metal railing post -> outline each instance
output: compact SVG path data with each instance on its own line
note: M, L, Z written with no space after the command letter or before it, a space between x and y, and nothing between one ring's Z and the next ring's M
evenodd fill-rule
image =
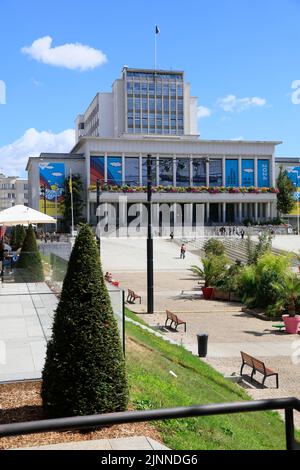
M289 450L293 450L295 449L294 430L294 415L293 408L286 408L285 411L285 424L286 444L286 449Z

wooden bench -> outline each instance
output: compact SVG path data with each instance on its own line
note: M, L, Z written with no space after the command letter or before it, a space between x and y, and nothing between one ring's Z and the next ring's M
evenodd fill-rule
M254 374L257 372L261 373L263 376L262 386L264 386L265 381L267 377L274 376L276 376L276 389L277 387L278 389L279 385L278 373L276 373L270 369L266 368L265 364L261 361L250 355L246 353L241 351L242 363L242 365L240 371L240 375L242 375L243 369L245 365L246 365L252 368L251 379L252 382Z
M141 296L136 294L133 290L129 289L128 288L127 302L134 303L135 301L135 300L139 299L140 301L140 305L141 303Z
M174 314L168 310L166 310L166 313L167 317L165 323L165 327L169 326L167 324L168 320L170 320L169 328L170 327L171 329L173 322L175 325L175 331L177 331L177 327L182 324L184 325L184 330L186 333L186 322L183 321L177 317L178 316Z

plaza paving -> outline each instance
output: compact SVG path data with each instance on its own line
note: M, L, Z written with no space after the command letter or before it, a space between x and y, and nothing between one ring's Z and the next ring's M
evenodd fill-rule
M1 344L0 369L0 382L28 379L40 378L45 356L46 346L46 342L51 333L53 313L57 304L57 299L45 282L39 283L5 283L0 286L0 340Z
M208 354L205 360L224 375L239 374L241 364L240 351L243 350L265 361L266 366L279 373L279 389L276 389L273 378L267 379L265 389L260 386L258 373L258 382L251 383L246 379L244 383L252 397L256 399L273 397L294 396L300 398L300 335L288 335L283 332L274 331L271 321L264 321L243 312L240 304L217 301L206 301L202 298L200 289L196 279L188 269L191 264L199 264L199 258L195 252L188 251L186 260L178 259L178 246L167 240L156 240L154 257L155 265L155 315L145 314L147 302L145 245L139 240L138 249L134 257L134 240L124 240L118 245L118 239L106 242L102 258L104 269L112 272L114 277L119 280L124 289L131 288L142 296L142 303L128 304L129 308L137 313L147 323L156 327L165 325L165 308L177 313L181 319L187 322L187 333L183 332L183 327L179 327L177 332L167 331L163 334L182 345L195 354L197 353L197 343L196 334L206 332L209 336ZM286 242L283 236L278 245L295 249L299 238L289 237ZM300 413L296 417L296 424L300 429Z

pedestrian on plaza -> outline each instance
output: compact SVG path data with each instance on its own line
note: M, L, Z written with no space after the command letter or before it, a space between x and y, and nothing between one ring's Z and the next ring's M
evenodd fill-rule
M174 238L174 234L172 231L170 234L170 239L172 242Z
M180 259L185 259L186 250L186 246L184 243L181 245L180 252Z
M242 241L244 238L245 232L243 228L240 233Z

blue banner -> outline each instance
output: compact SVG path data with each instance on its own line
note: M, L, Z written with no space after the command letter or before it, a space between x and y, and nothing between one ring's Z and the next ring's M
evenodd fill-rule
M270 164L269 160L258 160L258 173L257 177L258 187L269 187L270 185Z
M226 186L229 187L238 187L239 183L238 172L238 160L236 160L230 159L226 160Z
M242 162L242 186L247 187L254 186L254 160L252 159L243 159Z
M295 187L298 188L300 187L300 167L292 166L294 167L286 167L286 171L288 176L292 182Z

